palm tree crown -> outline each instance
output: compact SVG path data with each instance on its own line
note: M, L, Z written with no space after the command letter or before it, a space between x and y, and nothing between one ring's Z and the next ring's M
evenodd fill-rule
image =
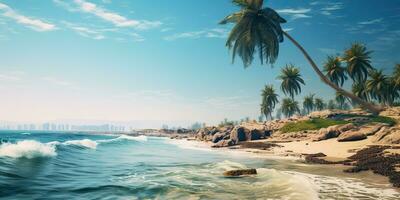
M343 66L342 68L340 60L338 57L331 56L328 56L327 60L324 65L324 70L328 78L337 85L342 86L347 78L346 74L346 70Z
M314 94L311 94L305 97L304 96L303 107L305 109L307 113L309 113L314 110Z
M315 108L319 111L326 109L325 108L325 104L323 100L324 99L319 98L315 98Z
M288 94L293 99L295 94L296 95L300 93L301 93L301 84L305 85L305 83L301 76L299 69L295 67L292 65L286 65L286 67L282 68L280 77L278 75L278 79L282 80L281 86L281 90L287 95Z
M282 100L281 111L286 117L290 117L294 115L295 114L300 112L300 108L299 107L298 102L290 98L285 98Z
M369 78L366 83L367 90L373 99L374 99L381 103L389 105L393 103L396 96L397 96L396 93L394 84L391 84L391 80L388 76L384 75L382 70L371 70L369 73L370 80Z
M367 50L366 46L362 44L358 43L353 43L350 48L345 51L343 58L347 63L347 71L349 75L352 79L353 81L362 82L366 80L368 73L369 70L372 69L371 63L370 58L371 60L370 54L373 52Z
M266 85L264 89L262 91L262 100L261 109L261 113L265 115L266 118L271 117L272 120L272 113L276 105L279 101L278 99L278 95L276 94L274 89L272 85Z
M366 83L364 82L354 82L352 86L352 90L353 94L354 94L362 99L366 101L369 101L370 99L369 94L366 87Z
M229 35L226 44L227 48L232 49L233 62L237 54L242 60L245 67L248 67L252 62L254 58L254 54L257 50L259 55L262 65L264 61L271 64L275 62L279 53L279 43L283 41L283 31L280 24L286 22L286 20L279 16L277 12L270 8L262 8L263 0L232 0L235 4L241 7L241 10L226 17L219 24L236 23Z
M347 97L346 97L342 94L340 92L336 92L335 99L335 100L337 104L340 109L344 109L348 108L348 104L346 103Z

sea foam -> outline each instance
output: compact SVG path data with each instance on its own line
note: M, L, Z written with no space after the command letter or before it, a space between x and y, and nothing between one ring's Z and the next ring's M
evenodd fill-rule
M46 144L42 143L32 140L24 140L16 143L15 144L11 143L5 143L1 145L0 146L0 157L5 157L20 158L24 157L26 158L49 157L55 156L57 155L55 145L51 144Z

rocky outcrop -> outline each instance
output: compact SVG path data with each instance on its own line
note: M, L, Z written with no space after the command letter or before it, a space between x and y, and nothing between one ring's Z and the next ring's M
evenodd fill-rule
M364 133L366 136L370 136L375 134L376 133L383 127L388 127L388 125L384 123L373 123L375 124L370 124L364 125L360 127L360 132Z
M313 141L319 141L338 137L341 133L357 128L352 124L347 124L343 125L336 125L325 128L320 129L318 133L313 137Z
M219 133L214 134L211 141L214 143L216 143L223 139L225 135L226 134L221 133L217 132Z
M377 144L400 144L400 127L382 127L378 132L377 131L373 137L372 141Z
M340 134L337 140L337 141L342 142L356 141L363 140L367 138L367 136L359 130L351 130Z
M253 175L257 174L257 170L255 169L242 169L238 170L232 170L226 171L222 174L225 176L229 176L232 177L246 175Z
M245 127L236 127L231 131L230 135L230 139L231 139L237 143L241 141L246 141L247 139L247 135L249 132L249 130L244 128Z
M221 140L215 144L210 147L215 148L220 148L232 146L236 144L235 141L231 140L233 139L229 139L227 140Z

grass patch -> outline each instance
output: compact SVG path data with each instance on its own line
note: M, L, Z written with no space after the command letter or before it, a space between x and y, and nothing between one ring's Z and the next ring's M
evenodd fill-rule
M384 123L389 124L387 125L393 126L398 123L397 122L395 119L389 117L381 116L371 116L370 119L371 117L371 121L375 122Z
M349 123L349 122L342 120L325 119L319 118L315 118L317 119L312 119L304 121L297 122L293 122L285 124L280 130L282 133L295 132L303 131L308 130L317 130L323 128L324 128L335 125L345 124Z
M370 122L385 123L389 125L389 126L393 126L397 124L397 120L394 119L389 117L383 116L373 116L375 115L370 116L358 115L346 114L348 115L342 115L341 118L344 119L355 117L364 117L369 119L370 121L368 123Z

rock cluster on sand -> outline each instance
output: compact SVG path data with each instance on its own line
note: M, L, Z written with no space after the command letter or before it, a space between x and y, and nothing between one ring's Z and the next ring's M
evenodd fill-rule
M348 158L352 161L353 167L343 171L350 173L358 172L360 171L371 170L375 173L390 177L389 180L393 185L395 187L400 187L400 169L399 171L400 163L400 154L396 153L390 153L390 150L400 150L399 147L383 146L372 146L367 148L366 148L359 151L354 155Z
M396 126L397 127L384 127L377 132L373 137L373 142L377 144L400 144L400 127Z
M234 145L244 141L251 141L255 140L264 139L271 135L272 130L268 129L268 127L264 124L253 122L255 123L242 123L241 125L235 126L213 127L206 127L198 130L196 137L198 140L205 141L210 141L215 144L212 146L216 148L222 147L226 147Z

